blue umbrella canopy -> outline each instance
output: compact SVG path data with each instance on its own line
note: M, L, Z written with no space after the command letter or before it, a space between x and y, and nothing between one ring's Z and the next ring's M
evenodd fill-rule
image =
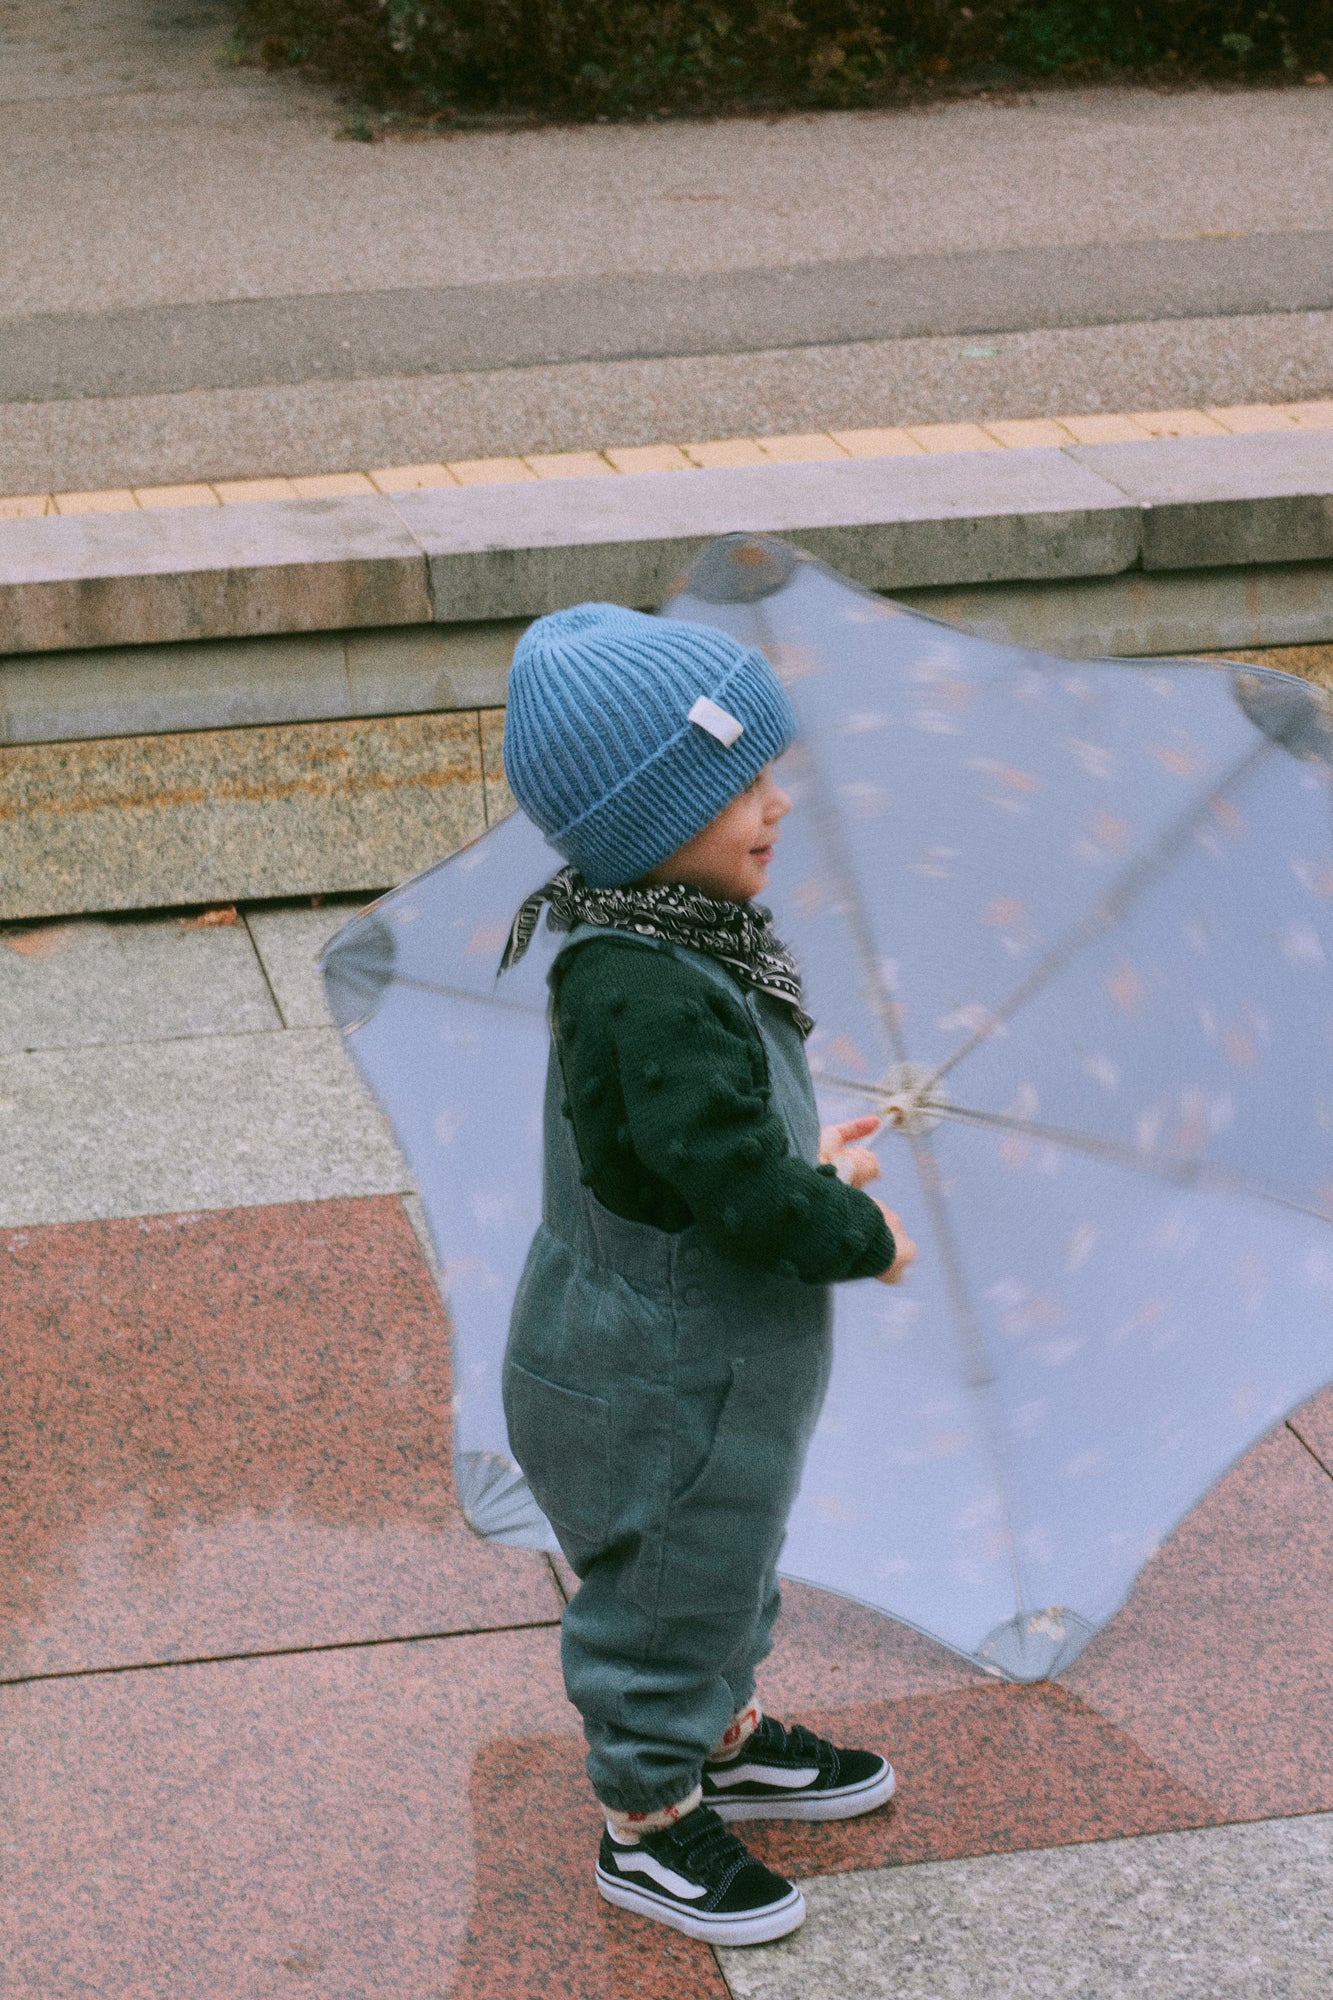
M1229 1464L1290 1408L1333 1377L1333 717L1322 695L1287 675L1191 661L1072 663L973 637L873 596L778 541L734 535L706 548L665 610L763 645L785 678L802 730L781 774L794 799L770 883L777 925L801 959L816 1025L808 1049L826 1120L879 1111L880 1192L919 1241L919 1262L898 1289L865 1282L837 1288L835 1374L783 1552L785 1572L880 1607L997 1672L1033 1680L1064 1666L1120 1604L1152 1549ZM540 1207L540 1109L547 1048L545 974L560 940L545 933L503 981L495 972L514 909L562 860L518 814L354 919L325 951L326 988L353 1060L388 1114L419 1185L443 1266L455 1326L456 1466L463 1507L480 1533L535 1546L554 1544L508 1452L498 1385L510 1303Z

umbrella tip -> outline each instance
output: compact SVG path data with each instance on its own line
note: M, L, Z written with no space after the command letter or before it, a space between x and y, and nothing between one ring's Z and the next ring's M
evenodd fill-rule
M1233 694L1244 715L1271 740L1299 757L1317 758L1333 765L1333 707L1324 691L1284 673L1235 670L1232 677Z
M674 593L688 595L709 603L749 603L773 594L785 585L800 562L805 559L799 550L779 538L758 534L731 533L709 543L699 554L679 582Z
M338 933L322 955L321 962L328 1005L337 1027L346 1034L363 1025L375 1012L384 989L393 978L395 955L394 938L380 917L360 915Z

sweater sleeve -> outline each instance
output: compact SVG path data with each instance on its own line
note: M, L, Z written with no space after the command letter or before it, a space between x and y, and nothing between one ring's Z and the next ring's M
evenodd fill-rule
M606 1013L631 1144L643 1165L674 1188L715 1252L740 1265L820 1283L879 1275L896 1255L893 1237L876 1202L839 1181L832 1168L819 1168L791 1153L785 1123L772 1106L763 1043L743 1005L671 955L621 945L611 966L603 953L598 998Z

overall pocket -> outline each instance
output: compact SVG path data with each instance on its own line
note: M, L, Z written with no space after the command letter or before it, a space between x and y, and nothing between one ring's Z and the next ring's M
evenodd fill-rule
M503 1382L504 1407L511 1448L540 1507L557 1531L564 1529L582 1541L595 1544L605 1538L609 1528L611 1489L610 1452L610 1405L605 1399L553 1384L510 1358L505 1364Z
M677 1411L689 1445L707 1452L688 1481L672 1497L666 1530L667 1558L662 1601L671 1612L697 1612L701 1607L757 1613L765 1581L778 1555L801 1476L808 1439L824 1393L824 1343L798 1341L784 1354L756 1359L733 1355L728 1388L719 1414L712 1399L683 1400Z

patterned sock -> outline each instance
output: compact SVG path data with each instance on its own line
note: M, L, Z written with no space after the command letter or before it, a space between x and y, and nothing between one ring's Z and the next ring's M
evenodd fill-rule
M762 1718L762 1708L754 1701L736 1713L717 1744L708 1754L706 1761L711 1764L733 1761L739 1754L745 1743L754 1732Z
M676 1803L655 1811L641 1812L622 1812L607 1808L606 1813L608 1828L615 1839L623 1844L635 1844L643 1834L664 1830L697 1808L702 1803L702 1789L697 1785L685 1798Z

